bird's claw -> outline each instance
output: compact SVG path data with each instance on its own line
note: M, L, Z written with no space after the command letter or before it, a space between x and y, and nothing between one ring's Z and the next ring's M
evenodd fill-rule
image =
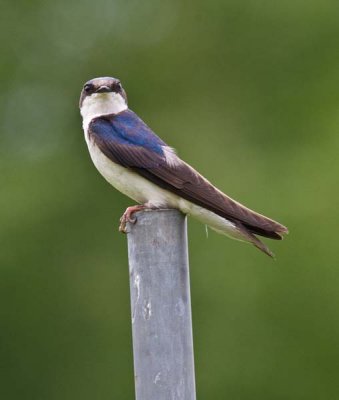
M127 230L127 222L134 224L136 223L137 219L136 217L132 218L128 215L125 215L125 212L122 217L120 219L119 231L122 233L128 233Z
M128 233L127 228L127 223L135 224L137 221L137 217L133 217L132 215L137 211L144 209L146 207L139 205L136 206L128 207L120 219L119 231L122 233Z

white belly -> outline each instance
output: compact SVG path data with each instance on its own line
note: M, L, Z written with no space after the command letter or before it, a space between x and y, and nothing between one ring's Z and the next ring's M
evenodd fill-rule
M174 208L178 209L184 213L191 215L220 233L225 234L234 238L241 239L237 230L234 224L226 219L204 208L194 204L170 192L159 187L136 173L113 162L101 152L101 150L85 135L91 157L94 164L103 177L113 186L118 190L135 201L139 203L160 208Z

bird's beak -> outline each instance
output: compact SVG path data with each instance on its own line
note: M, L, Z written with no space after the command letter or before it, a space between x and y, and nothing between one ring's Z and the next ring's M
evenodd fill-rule
M111 88L105 85L103 85L99 87L96 91L96 93L104 93L111 92L112 90Z

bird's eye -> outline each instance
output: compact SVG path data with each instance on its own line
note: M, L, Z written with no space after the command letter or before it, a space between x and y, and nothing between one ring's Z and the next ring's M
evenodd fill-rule
M84 87L84 91L87 93L91 92L93 89L93 85L91 84L85 84Z
M120 81L116 81L118 82L115 82L113 86L114 90L115 91L117 92L122 90L122 87Z

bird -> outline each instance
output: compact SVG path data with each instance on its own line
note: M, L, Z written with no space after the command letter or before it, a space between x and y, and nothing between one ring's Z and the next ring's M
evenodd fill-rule
M215 231L231 238L252 244L267 255L274 258L274 254L256 235L280 241L288 231L287 227L246 207L225 194L178 156L175 150L169 146L135 113L128 106L127 95L119 79L111 77L99 77L87 81L82 88L79 104L80 111L83 121L83 129L91 159L102 176L115 188L135 201L136 205L128 207L121 217L119 231L127 233L126 223L136 223L134 213L141 210L150 209L172 208L180 210L184 214L194 217Z

